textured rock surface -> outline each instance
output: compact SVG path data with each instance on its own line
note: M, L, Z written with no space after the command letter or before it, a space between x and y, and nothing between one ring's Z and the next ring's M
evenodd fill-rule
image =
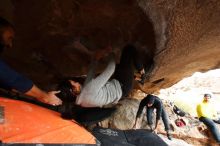
M166 0L152 1L139 1L141 7L146 11L149 16L154 15L150 18L154 21L155 31L158 39L158 34L163 35L159 37L161 41L157 41L157 51L154 58L156 62L156 66L151 76L150 81L144 85L143 89L147 90L152 87L161 88L167 87L176 82L182 77L191 75L194 71L203 71L215 68L219 68L219 60L220 50L218 45L220 38L220 16L219 18L220 10L220 1L215 0L213 1L199 1L195 0L191 1L184 0L178 1L180 0L170 1ZM165 46L161 45L163 42L162 37L166 41ZM162 31L162 27L166 27L164 31ZM160 22L159 25L155 23Z
M7 16L16 27L16 36L15 45L13 50L8 50L5 55L8 62L40 84L45 85L46 81L51 81L58 76L62 76L79 75L87 73L87 68L90 61L90 55L85 51L77 49L72 46L74 39L78 37L82 39L82 41L89 49L89 51L93 51L101 49L110 44L117 53L119 58L121 48L126 44L131 42L139 45L140 46L147 46L153 50L148 49L151 55L155 47L153 27L147 16L144 13L138 6L137 2L131 0L127 1L121 0L117 1L101 0L83 0L79 1L73 0L64 0L66 1L55 0L43 1L45 0L33 1L26 0L18 1L3 1L6 7L2 7L2 13L5 12L5 16ZM12 7L13 11L8 10ZM44 75L44 79L40 78Z
M220 67L220 51L219 47L220 37L220 0L205 0L201 1L195 0L187 1L189 0L159 0L155 1L151 0L110 0L46 0L40 0L36 1L32 0L1 0L0 11L0 15L10 20L16 26L16 36L14 50L9 50L3 55L7 62L21 72L28 76L41 86L45 88L56 81L60 76L80 75L86 73L90 58L89 54L81 50L75 49L72 45L73 40L77 37L81 38L90 51L94 51L111 44L120 57L120 49L127 43L133 43L143 49L148 49L148 56L154 57L155 63L155 67L149 79L141 89L147 92L152 92L162 88L169 87L186 76L190 75L196 71L203 71ZM99 71L103 68L104 62L99 69Z

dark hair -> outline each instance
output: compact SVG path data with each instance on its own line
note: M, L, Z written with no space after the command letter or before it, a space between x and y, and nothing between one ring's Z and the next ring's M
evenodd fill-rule
M206 93L205 95L204 93L204 97L212 97L211 94Z
M0 18L0 31L2 28L11 27L13 28L13 26L10 22L5 19L1 17Z
M74 92L72 88L72 86L69 80L72 80L78 82L82 85L85 79L81 77L69 77L67 78L66 78L61 81L60 82L57 87L57 91L58 90L61 92L57 94L56 94L63 102L63 104L61 106L60 111L62 118L67 119L75 119L77 122L78 117L81 117L77 115L80 113L78 113L81 108L80 106L75 104L75 103L77 96Z
M74 94L74 92L72 88L72 86L69 80L74 80L72 81L78 82L82 85L83 85L85 78L83 77L70 77L66 78L59 83L57 87L57 90L62 91L56 95L64 102L73 103L75 103L77 96L78 95Z
M155 98L155 96L150 94L149 93L146 97L147 99L147 103L150 104L154 104Z
M66 102L70 103L75 102L76 98L76 96L72 93L73 91L72 92L72 87L71 83L67 80L63 81L58 84L57 90L58 90L61 92L56 95L64 102Z

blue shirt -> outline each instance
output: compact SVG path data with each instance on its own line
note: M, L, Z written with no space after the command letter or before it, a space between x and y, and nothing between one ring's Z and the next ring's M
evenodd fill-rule
M32 88L33 84L33 82L29 79L22 75L18 73L11 68L0 59L0 88L9 89L15 89L23 93L27 92L28 91Z

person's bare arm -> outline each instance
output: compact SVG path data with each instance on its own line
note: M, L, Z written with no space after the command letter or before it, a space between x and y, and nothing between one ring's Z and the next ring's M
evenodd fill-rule
M135 119L135 122L133 126L134 129L137 129L141 127L140 122L141 124L141 120L140 119L142 118L138 117Z
M89 68L90 68L86 78L86 80L84 84L85 86L93 77L94 79L96 67L100 59L108 55L109 55L110 52L112 52L112 48L111 47L107 47L103 49L101 49L98 51L96 51L92 57L92 61Z
M25 93L26 95L31 96L40 101L44 103L50 104L53 105L58 105L62 104L62 102L55 94L60 92L61 91L56 91L46 92L40 89L35 85L33 85L33 86L30 90Z
M157 132L157 128L159 120L157 118L156 122L155 127L153 130L153 132L157 133L156 130Z

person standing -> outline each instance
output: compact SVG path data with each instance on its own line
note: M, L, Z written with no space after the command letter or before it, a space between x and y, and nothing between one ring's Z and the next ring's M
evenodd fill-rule
M152 132L155 132L157 128L159 120L161 119L161 116L165 127L165 131L167 132L167 136L169 140L172 140L172 137L170 133L169 134L170 128L169 123L166 111L165 110L162 102L159 98L159 97L149 94L148 94L140 103L137 113L134 126L133 127L133 128L137 128L138 124L140 121L140 116L142 112L144 107L146 107L147 111L147 118L148 124ZM155 127L153 127L153 112L155 108L156 110L156 120Z

